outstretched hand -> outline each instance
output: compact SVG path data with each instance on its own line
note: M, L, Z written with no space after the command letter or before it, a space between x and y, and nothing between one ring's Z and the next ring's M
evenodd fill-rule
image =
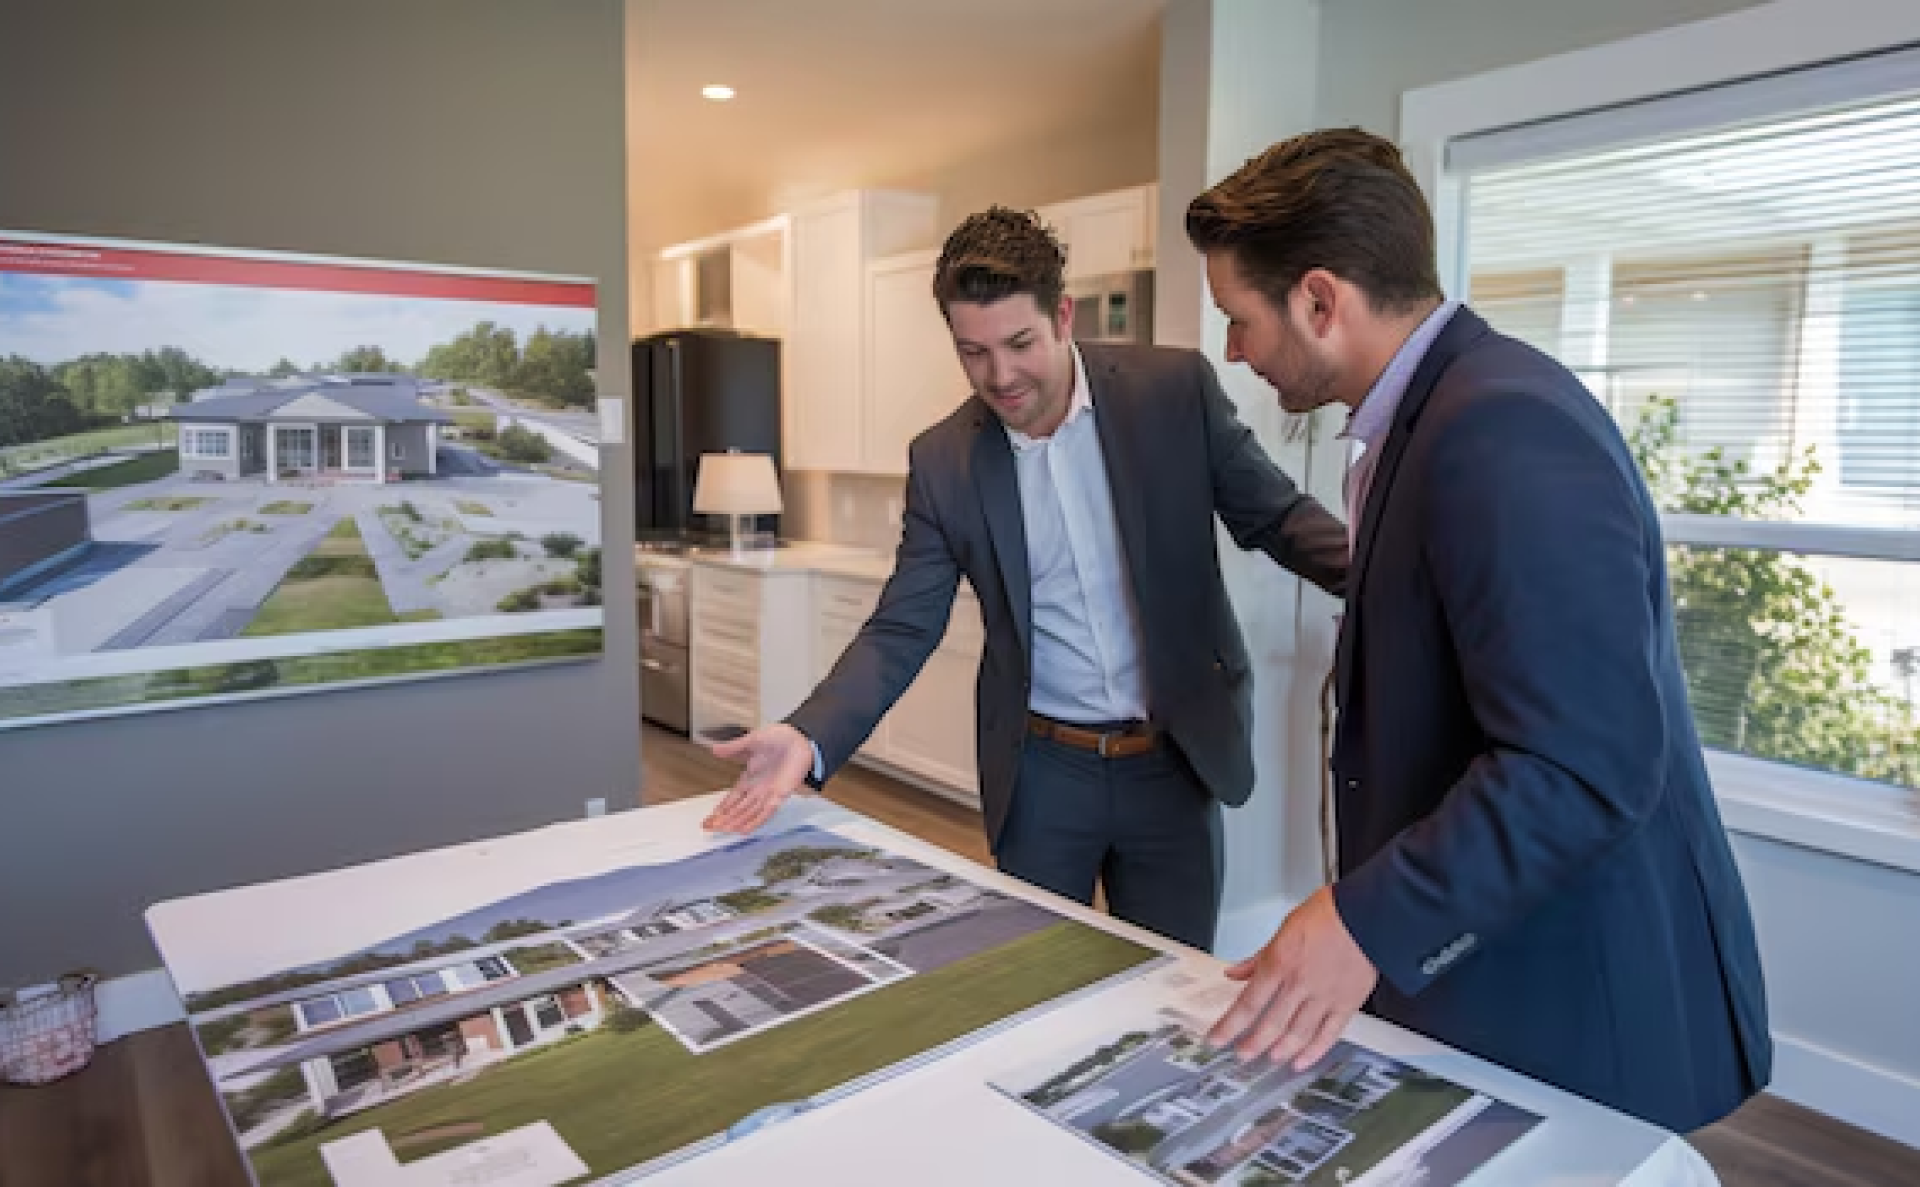
M1371 994L1379 979L1377 970L1352 937L1338 913L1330 887L1321 887L1293 912L1261 952L1227 970L1227 976L1246 985L1206 1038L1215 1049L1232 1045L1243 1059L1251 1061L1265 1055L1276 1065L1290 1063L1295 1071L1303 1071L1326 1055Z
M703 825L710 831L743 834L752 833L771 819L784 801L802 786L813 765L813 749L807 738L791 725L779 723L759 728L739 738L711 747L718 758L747 763L740 777Z

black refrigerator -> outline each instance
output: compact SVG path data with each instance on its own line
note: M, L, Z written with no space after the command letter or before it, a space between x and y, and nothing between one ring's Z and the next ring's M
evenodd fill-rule
M636 538L641 541L705 542L724 537L725 524L706 525L692 510L700 456L736 449L771 455L777 471L784 473L781 446L780 340L714 328L694 328L664 332L636 340L633 345L636 507ZM779 516L762 516L750 526L753 531L777 534Z

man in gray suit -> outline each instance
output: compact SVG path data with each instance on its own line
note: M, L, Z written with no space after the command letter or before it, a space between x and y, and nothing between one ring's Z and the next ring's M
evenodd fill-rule
M804 784L816 789L850 757L915 677L944 634L960 576L967 577L980 602L986 637L977 687L978 763L987 837L1001 870L1086 904L1100 881L1114 915L1200 948L1211 948L1222 878L1220 803L1242 805L1252 789L1250 661L1222 580L1213 524L1216 514L1242 549L1257 549L1336 596L1343 591L1348 555L1344 526L1275 467L1239 419L1203 355L1191 350L1073 343L1062 248L1034 217L998 207L969 218L948 237L933 284L975 396L912 443L897 563L873 615L815 693L787 719L715 748L718 756L747 761L742 777L706 823L719 832L751 832Z

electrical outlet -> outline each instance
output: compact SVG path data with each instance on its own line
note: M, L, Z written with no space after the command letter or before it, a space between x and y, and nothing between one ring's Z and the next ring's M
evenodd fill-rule
M586 801L585 806L585 814L587 818L593 818L605 816L607 808L607 801L603 798L594 798Z

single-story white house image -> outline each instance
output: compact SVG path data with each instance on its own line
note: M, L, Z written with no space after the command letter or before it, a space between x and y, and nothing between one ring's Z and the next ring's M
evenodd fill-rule
M375 482L435 474L440 426L452 423L450 415L420 402L421 382L408 375L357 373L267 379L231 378L218 387L199 390L190 402L172 405L168 417L179 423L180 472L186 476L236 479L262 475L270 483L285 478L318 477Z

